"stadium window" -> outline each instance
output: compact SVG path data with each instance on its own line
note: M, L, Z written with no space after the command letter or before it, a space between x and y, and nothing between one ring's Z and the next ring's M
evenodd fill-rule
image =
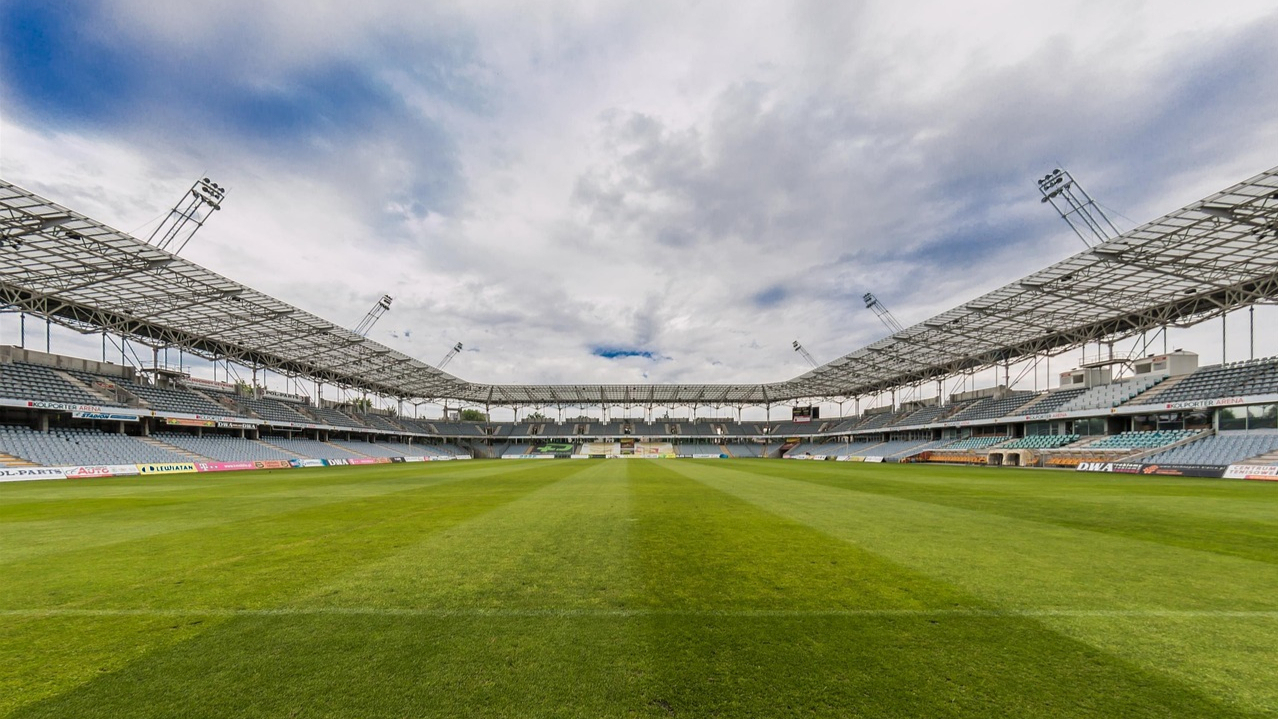
M1247 427L1247 412L1246 408L1223 408L1217 411L1217 428L1222 431L1235 430L1245 430Z
M1211 418L1209 413L1205 412L1190 412L1185 415L1184 422L1184 429L1191 430L1211 429Z
M1272 404L1267 405L1255 405L1248 408L1248 429L1278 429L1278 405Z

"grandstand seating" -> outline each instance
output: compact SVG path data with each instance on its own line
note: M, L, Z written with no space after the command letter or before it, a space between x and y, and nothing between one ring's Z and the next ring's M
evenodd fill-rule
M1201 400L1250 394L1261 394L1275 389L1265 389L1272 387L1278 388L1278 358L1266 358L1200 368L1164 391L1152 395L1147 399L1151 404Z
M259 417L270 422L284 422L294 424L316 424L315 420L301 414L284 403L276 400L262 398L264 399L240 399L241 404Z
M72 404L107 405L118 406L119 403L106 400L83 389L60 375L58 371L46 366L17 362L0 365L0 396L22 399Z
M1226 465L1252 459L1278 450L1278 432L1230 432L1207 437L1147 457L1142 460L1151 463L1160 463L1194 465Z
M676 452L679 457L688 457L694 455L712 454L717 455L722 454L725 450L719 445L706 442L684 442L676 447Z
M368 427L355 419L334 408L326 408L306 406L300 410L314 416L314 423L338 427L348 427L356 429L367 429Z
M885 427L895 422L901 416L901 412L885 412L877 414L864 416L864 420L856 426L856 430L860 431Z
M796 422L788 421L774 423L771 427L769 434L775 437L794 437L815 434L820 428L821 422Z
M1079 440L1079 435L1072 434L1064 435L1031 435L1020 438L1003 445L1000 449L1056 449L1073 443Z
M44 466L68 466L94 464L170 463L193 461L190 457L171 451L128 435L104 433L93 429L77 428L55 428L46 433L37 431L24 426L5 426L0 426L0 451Z
M121 382L117 384L123 389L137 396L150 407L160 411L217 416L233 416L241 414L233 409L210 400L190 390L161 388L137 383Z
M154 435L156 439L196 455L215 461L247 461L277 459L289 459L296 456L281 449L252 440L224 435L207 435L200 437L183 433L158 433Z
M355 419L372 428L395 432L401 432L406 429L390 418L382 415L370 413L361 413L355 416Z
M486 437L488 436L484 425L476 422L444 422L436 421L431 423L442 436L459 437Z
M1059 407L1059 411L1065 412L1095 409L1106 409L1120 405L1152 388L1164 379L1162 376L1145 376L1088 388ZM1038 414L1037 405L1031 411Z
M364 456L375 457L398 457L407 456L404 452L380 443L372 443L360 441L342 440L333 439L328 443Z
M926 440L896 440L883 443L866 443L865 447L858 448L855 443L847 446L847 451L839 450L837 454L868 456L894 457L907 456L927 449L943 442L934 442Z
M939 417L947 413L952 408L945 405L932 405L919 408L895 422L894 424L898 426L922 426L936 421Z
M261 440L281 449L295 457L322 459L345 459L362 457L362 454L330 444L309 439L293 438L270 436L264 436Z
M730 456L735 457L750 457L757 458L762 456L763 445L752 443L731 443L727 445L727 450Z
M958 412L949 418L954 421L966 421L1002 418L1013 414L1020 408L1036 397L1035 393L1016 393L1000 399L985 398Z
M983 449L998 444L1007 440L1007 436L993 436L971 437L960 440L944 445L943 449L950 450Z
M849 446L845 443L841 442L833 443L829 443L821 441L813 441L800 443L786 452L786 456L819 455L827 455L846 454L845 449Z
M1070 388L1053 390L1031 405L1025 406L1017 414L1024 414L1039 415L1062 411L1065 406L1085 395L1089 390L1085 388Z
M1084 450L1109 449L1135 449L1154 448L1178 442L1197 434L1197 430L1154 430L1152 431L1131 431L1102 438L1087 445Z

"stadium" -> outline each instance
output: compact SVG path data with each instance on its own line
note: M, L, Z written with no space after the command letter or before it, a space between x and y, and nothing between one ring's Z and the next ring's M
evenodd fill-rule
M530 345L503 382L468 381L463 341L433 364L390 323L403 303L384 293L358 324L325 319L330 302L354 312L337 287L298 271L324 309L282 299L281 269L240 282L234 268L274 264L273 247L307 248L303 229L248 245L240 263L187 249L214 242L238 195L204 176L144 230L123 231L99 213L115 200L94 181L56 181L19 162L18 179L0 172L0 660L0 716L689 716L853 716L1278 717L1272 666L1278 650L1278 370L1271 310L1278 301L1278 168L1239 174L1181 206L1165 206L1126 228L1059 165L1029 184L1028 204L1075 244L986 286L955 277L904 324L867 285L844 288L858 302L861 344L836 335L840 356L821 363L796 339L785 351L808 367L742 383L729 360L705 362L707 383L642 381L672 359L647 346L598 343L592 352L623 380L521 383L519 372L545 374ZM1172 178L1180 195L1208 180L1185 173ZM825 325L799 318L780 330L796 333ZM412 251L392 246L390 262L412 265ZM1019 233L1029 226L1015 210L1000 210ZM11 57L8 88L26 80Z

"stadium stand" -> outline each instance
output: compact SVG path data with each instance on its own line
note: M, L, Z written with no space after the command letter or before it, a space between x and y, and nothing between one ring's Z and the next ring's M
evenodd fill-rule
M820 455L826 455L847 454L843 450L847 449L847 444L842 442L834 443L828 443L820 441L813 441L811 442L804 442L799 444L787 451L785 456Z
M1152 394L1148 398L1148 403L1163 403L1193 401L1261 393L1261 389L1272 386L1278 387L1278 358L1270 358L1203 367L1178 382L1165 391Z
M161 388L138 383L122 382L118 384L122 389L135 395L149 406L160 411L217 416L236 416L242 414L229 407L212 401L190 390Z
M299 409L314 417L314 423L338 427L347 427L355 429L367 429L367 426L337 409L306 406Z
M483 424L472 422L443 422L437 421L431 423L440 435L452 437L487 437L488 435Z
M863 448L856 448L855 444L850 446L847 452L841 451L837 453L857 456L878 456L890 458L904 456L928 449L932 446L941 443L924 440L895 440L883 443L871 444Z
M354 416L357 421L361 422L371 428L394 432L400 432L405 431L405 427L398 424L390 418L382 415L370 413L361 413Z
M719 455L723 453L724 449L720 445L702 442L684 442L676 447L676 454L681 457L689 457L695 455L704 455L708 454Z
M165 443L199 456L216 461L248 461L272 459L289 459L295 456L280 449L257 441L235 437L220 435L207 435L200 437L182 433L156 433L155 438Z
M1197 430L1155 430L1151 431L1131 431L1101 438L1086 445L1085 450L1110 449L1120 449L1124 450L1154 448L1176 443L1198 434Z
M938 418L947 413L950 407L943 405L931 405L929 406L921 407L894 423L897 426L918 426L925 425L937 420Z
M239 403L260 418L269 421L282 422L294 424L316 424L315 420L300 413L292 408L286 403L271 399L241 399Z
M72 404L105 405L119 405L88 392L60 375L58 371L46 366L17 362L0 365L0 395L17 399L36 400Z
M1255 458L1278 451L1278 432L1229 432L1206 437L1193 442L1145 457L1141 460L1148 463L1159 463L1210 466L1219 466L1248 461L1255 464Z
M955 421L965 421L1002 418L1013 414L1016 410L1025 405L1038 396L1032 393L1016 393L1000 399L986 398L979 400L950 416L949 419Z
M1085 394L1088 390L1084 388L1055 389L1045 395L1039 395L1040 399L1030 404L1025 404L1018 407L1012 412L1006 413L1002 416L1009 416L1013 414L1031 414L1035 415L1046 414L1061 411L1061 408Z
M273 436L263 436L261 440L289 453L293 457L321 459L343 459L358 458L365 455L330 444L310 439L292 438Z
M1080 439L1079 435L1072 434L1064 435L1031 435L1014 440L1001 446L1001 449L1055 449L1072 444Z
M1106 409L1120 405L1152 388L1164 379L1160 376L1135 378L1089 388L1060 406L1059 411L1065 412L1095 409ZM1038 413L1037 405L1031 411Z
M95 464L169 463L192 461L190 457L163 448L129 435L104 433L93 429L75 428L54 428L45 433L22 426L2 425L0 429L0 451L44 466L69 466Z
M949 450L957 450L980 449L991 447L1007 440L1007 436L984 436L982 437L971 437L956 441L943 446L942 449Z
M762 445L751 443L731 443L725 446L730 457L748 457L757 458L762 457Z

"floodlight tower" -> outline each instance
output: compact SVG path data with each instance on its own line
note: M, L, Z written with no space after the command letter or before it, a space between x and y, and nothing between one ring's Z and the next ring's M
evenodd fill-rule
M368 335L367 334L377 322L390 308L394 298L384 294L381 298L365 316L355 328L355 333L363 337Z
M1042 196L1041 203L1050 203L1087 247L1106 242L1121 233L1082 187L1067 171L1057 168L1036 182Z
M442 369L463 349L463 345L461 342L457 342L449 351L437 365L437 369Z
M871 293L867 292L863 296L866 308L872 310L883 324L888 328L891 334L895 334L904 330L904 326L893 316L883 303L879 300Z
M148 238L148 242L162 249L178 255L213 213L220 209L226 190L206 177L195 182L190 189L172 209L167 217Z
M802 346L798 340L794 340L792 344L794 350L802 356L814 369L819 366L818 364L811 354Z

